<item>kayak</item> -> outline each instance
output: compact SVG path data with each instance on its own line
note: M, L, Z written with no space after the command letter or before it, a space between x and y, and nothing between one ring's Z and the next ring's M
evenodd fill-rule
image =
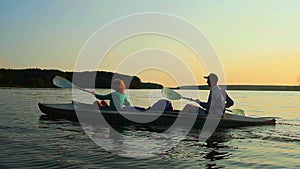
M84 121L84 119L90 120L97 116L102 115L107 123L119 125L124 126L128 125L143 126L170 126L177 121L181 119L191 120L193 117L194 123L192 127L197 129L201 129L204 125L208 115L197 115L189 113L179 113L179 111L166 112L144 111L146 112L138 111L133 111L125 110L120 112L116 110L100 110L94 105L78 103L74 103L56 104L47 104L39 103L38 105L41 112L45 114L48 118L53 119L66 119L72 121L79 121L77 117L80 117L80 122ZM218 128L232 128L250 126L271 125L275 125L275 119L273 118L258 117L240 116L228 113L225 113L218 124ZM146 123L136 122L129 119L138 119L140 118L144 118L156 119ZM186 125L183 122L182 125ZM181 125L181 123L178 124Z

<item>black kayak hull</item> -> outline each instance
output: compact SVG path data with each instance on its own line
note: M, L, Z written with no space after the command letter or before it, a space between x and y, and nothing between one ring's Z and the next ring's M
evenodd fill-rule
M159 117L152 121L147 123L140 123L130 120L122 115L116 110L101 110L101 114L107 123L111 124L122 125L128 125L151 126L171 126L176 120L180 122L175 124L184 126L187 124L183 123L181 125L180 121L194 121L192 128L201 129L205 123L207 116L205 115L198 115L197 117L194 115L186 115L182 116L178 115L178 112L166 112L162 113ZM99 116L100 111L93 105L76 105L80 107L80 111L75 111L75 105L70 103L64 104L45 104L39 103L38 105L40 109L48 118L53 119L66 119L72 121L79 121L77 117L80 117L80 122L91 122L91 119L95 119L93 117ZM225 114L218 124L218 128L230 128L250 126L269 125L275 125L275 119L271 118L266 118L262 117L258 118L243 116L239 116L231 114ZM145 116L152 118L157 116L157 112L129 112L124 112L126 115L126 117L132 117L134 119L145 118ZM177 120L178 118L183 118L187 120Z

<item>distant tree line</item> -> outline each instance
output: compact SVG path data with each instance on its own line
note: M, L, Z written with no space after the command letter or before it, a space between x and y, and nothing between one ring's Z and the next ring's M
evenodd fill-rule
M12 87L45 88L52 88L57 87L53 85L52 80L56 75L64 77L69 80L72 81L73 76L75 73L79 80L75 82L74 81L75 85L86 88L111 88L111 83L112 79L118 78L124 80L126 86L132 89L160 89L164 86L154 83L143 83L138 76L132 76L116 73L102 71L92 72L65 72L58 70L50 69L52 70L32 69L5 69L1 68L0 71L0 87ZM260 91L258 90L269 91L300 91L300 86L283 86L261 85L226 85L227 90L253 90ZM174 89L192 89L205 90L209 90L209 87L205 86L182 86Z
M300 91L300 86L283 86L265 85L227 85L226 88L228 90L240 90L257 91ZM203 85L199 86L182 86L175 88L178 89L191 90L195 89L200 90L209 90L208 86L206 85Z
M160 89L164 86L154 83L143 83L139 77L109 72L102 71L88 72L65 72L58 70L53 70L31 69L5 69L1 68L0 71L0 87L28 87L53 88L55 87L52 82L52 80L56 75L64 77L69 80L72 81L73 74L77 73L76 74L77 79L76 80L75 85L86 88L93 88L91 87L100 88L111 88L111 81L116 78L122 79L125 83L128 88L135 89ZM96 81L90 81L94 79Z

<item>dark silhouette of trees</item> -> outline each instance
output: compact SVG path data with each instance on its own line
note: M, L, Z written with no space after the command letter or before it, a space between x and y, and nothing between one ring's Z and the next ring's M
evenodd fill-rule
M0 87L32 87L51 88L55 87L52 82L53 77L57 75L64 77L72 82L73 72L65 72L58 70L45 70L34 68L36 69L5 69L1 68L0 71ZM128 88L135 89L139 89L144 88L153 89L162 88L162 85L151 83L151 85L148 83L142 83L139 77L109 72L101 71L95 72L76 72L76 76L79 80L76 79L75 85L86 88L92 88L94 84L96 88L110 88L112 79L118 78L123 80ZM96 81L90 81L94 79Z
M44 70L36 68L26 69L8 69L0 68L0 87L24 87L33 88L37 87L42 88L53 88L55 87L52 82L53 77L57 75L64 77L71 81L74 73L72 72L65 72L58 70L52 69L48 70ZM77 86L85 88L94 88L94 84L96 88L110 88L112 79L118 78L124 80L126 86L132 89L160 89L164 87L160 84L152 83L145 83L141 82L140 78L135 76L123 75L123 74L101 71L96 72L76 72L76 77L79 77L79 81L74 82ZM261 85L227 85L227 90L253 90L276 91L300 91L300 86L283 86ZM206 84L202 86L182 86L176 89L190 89L209 90ZM95 82L91 80L96 79Z

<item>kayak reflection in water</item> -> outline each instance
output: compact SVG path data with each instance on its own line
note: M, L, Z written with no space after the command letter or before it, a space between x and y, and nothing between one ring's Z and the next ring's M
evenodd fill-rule
M112 83L112 89L116 91L106 95L102 95L98 94L94 90L93 93L97 99L101 100L103 101L96 101L96 103L100 108L104 108L117 109L117 110L127 106L131 106L130 102L125 94L125 91L126 87L124 81L120 79L114 79ZM109 100L111 104L107 104L109 103L105 100Z
M215 73L211 73L203 78L207 79L207 83L210 89L209 97L207 102L203 102L198 99L194 101L199 104L201 107L192 104L188 104L183 108L183 112L189 112L193 113L194 112L198 112L198 114L207 114L210 112L215 114L222 115L225 113L225 108L229 108L229 107L233 106L234 102L228 95L225 90L226 89L222 89L217 85L218 81L218 77Z

